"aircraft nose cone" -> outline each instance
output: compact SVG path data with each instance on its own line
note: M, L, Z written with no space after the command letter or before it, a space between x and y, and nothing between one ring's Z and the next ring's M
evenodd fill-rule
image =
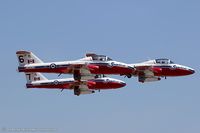
M195 72L195 70L193 69L191 69L189 70L191 74L194 74Z
M120 87L122 87L126 86L126 83L124 82L120 82Z

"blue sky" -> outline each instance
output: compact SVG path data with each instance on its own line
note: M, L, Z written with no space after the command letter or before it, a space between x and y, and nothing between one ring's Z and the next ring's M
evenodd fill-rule
M93 0L75 0L71 1L61 0L28 0L10 0L8 1L0 1L0 47L1 51L0 55L1 65L0 110L0 131L3 128L54 128L58 133L68 132L80 133L84 132L91 133L113 132L118 133L125 132L130 133L134 132L141 133L175 133L179 132L186 133L190 132L199 133L200 129L200 105L199 75L200 23L200 2L196 0L170 0L166 1L154 0L142 0L138 1L132 0L103 0L99 1ZM133 63L155 58L164 57L172 59L174 62L189 66L195 69L196 73L190 76L184 77L170 78L157 82L144 84L138 83L136 78L128 79L118 76L111 76L125 81L127 86L118 90L110 90L92 95L86 95L78 97L74 96L72 91L46 90L29 90L25 89L25 79L23 74L16 71L18 64L15 52L22 49L32 51L44 61L50 61L73 60L83 57L86 52L95 52L99 54L105 54L116 60L128 63ZM57 75L51 74L45 75L49 78L57 78ZM70 75L62 75L62 77L70 77Z

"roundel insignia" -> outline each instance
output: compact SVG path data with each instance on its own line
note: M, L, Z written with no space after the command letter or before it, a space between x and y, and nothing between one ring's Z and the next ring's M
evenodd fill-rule
M56 64L52 63L50 66L51 69L52 67L52 69L56 68Z
M114 62L111 62L110 65L111 67L114 66Z
M54 82L54 85L58 85L59 83L58 79L57 81L56 79Z
M173 65L173 68L177 68L177 66L175 65Z

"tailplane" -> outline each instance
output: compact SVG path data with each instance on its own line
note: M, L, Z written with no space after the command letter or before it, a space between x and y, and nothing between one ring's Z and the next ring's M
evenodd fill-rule
M28 84L33 82L36 81L41 81L48 80L45 76L40 73L36 72L38 73L33 72L35 73L25 73L26 79Z
M39 63L43 63L38 57L31 52L27 51L18 51L16 52L19 64L19 66L23 66L27 64Z

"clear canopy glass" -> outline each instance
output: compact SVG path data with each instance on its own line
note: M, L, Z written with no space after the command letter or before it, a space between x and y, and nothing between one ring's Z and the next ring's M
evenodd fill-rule
M92 60L103 61L109 61L113 60L109 57L104 55L98 55L91 57L94 59Z
M164 59L166 58L162 59L157 59L155 60L157 64L174 64L174 62L169 59Z

